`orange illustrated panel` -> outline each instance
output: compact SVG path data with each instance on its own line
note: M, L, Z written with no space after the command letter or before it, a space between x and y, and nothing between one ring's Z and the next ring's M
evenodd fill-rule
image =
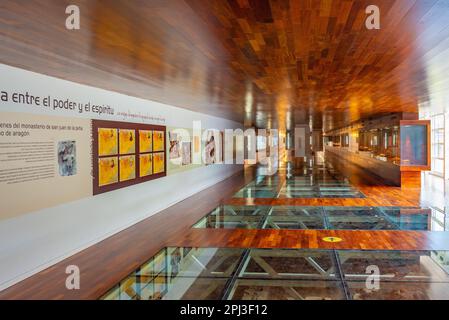
M139 130L139 151L140 153L151 152L152 150L152 131L148 130Z
M139 162L140 170L140 177L143 177L151 175L153 171L153 161L152 154L142 154L144 155L140 155L140 164Z
M119 131L119 139L120 145L119 143L120 154L130 154L135 153L135 130L121 129Z
M155 152L153 162L154 160L154 172L155 174L164 172L165 170L165 164L164 157L164 153L160 152L162 153L156 153Z
M99 156L102 156L113 155L117 154L118 148L117 133L117 129L107 128L98 128L98 152Z
M118 182L118 158L116 157L110 157L106 158L101 158L98 160L99 172L99 186L109 185L110 184Z
M120 157L120 181L125 181L133 179L135 179L136 175L136 169L135 156L133 155L131 156L124 156Z
M196 153L200 152L200 138L198 136L194 136L194 152Z
M164 149L164 132L162 131L153 131L153 147L154 151L164 151L165 147Z

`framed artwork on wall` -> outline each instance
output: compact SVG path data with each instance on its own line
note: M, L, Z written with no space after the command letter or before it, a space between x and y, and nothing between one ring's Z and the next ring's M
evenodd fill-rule
M153 174L153 154L149 153L147 154L142 154L139 156L140 160L139 167L140 172L139 176L141 177L145 177L150 175Z
M150 130L139 130L139 149L140 153L148 152L152 152L153 138L152 131Z
M165 151L165 128L164 126L164 130L154 130L153 133L153 151Z
M173 168L178 168L192 164L192 135L191 130L182 128L169 128L168 137L169 150L168 155L169 159L169 171L175 169Z
M182 138L178 136L178 134L174 131L170 131L169 134L169 159L172 160L176 160L181 159L181 155L182 151L181 148Z
M117 128L98 128L98 155L101 156L116 155L118 152Z
M119 182L118 181L118 157L104 157L98 159L98 162L99 186L103 186L115 183Z
M161 173L165 171L165 157L163 152L153 153L154 172L153 170L154 174L156 174Z
M201 147L200 137L198 136L194 136L193 139L193 143L194 149L193 147L193 152L198 153L200 152L200 145Z
M94 195L106 192L162 177L166 175L165 142L166 127L153 125L123 122L92 120L93 151L92 155L93 175L93 187Z
M119 164L120 172L119 177L120 177L119 181L124 181L131 180L136 178L136 172L135 155L130 155L128 156L121 156L119 159Z
M204 151L205 155L205 164L208 165L214 164L217 162L216 155L217 154L216 145L217 145L215 136L213 130L208 130L207 133L207 137L205 143L205 147Z
M136 147L135 144L136 139L135 134L135 130L123 129L119 129L119 145L120 149L119 153L122 154L135 154Z
M191 152L191 142L182 142L182 165L189 165L192 163Z

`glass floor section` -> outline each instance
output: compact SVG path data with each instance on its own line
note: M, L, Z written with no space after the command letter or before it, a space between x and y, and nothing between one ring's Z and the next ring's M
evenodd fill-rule
M335 250L260 249L199 248L166 247L106 293L101 299L114 300L243 300L338 300L401 299L414 300L449 299L449 251L369 251ZM372 270L376 270L376 276L372 275Z
M238 191L234 196L236 198L365 198L365 195L353 187L346 183L339 183L335 182L329 183L319 183L310 185L304 184L304 185L292 183L291 185L287 180L278 192L279 186L262 186L250 184Z
M255 180L244 187L233 196L239 198L366 198L362 193L350 185L347 179L341 176L331 168L315 168L306 169L302 175L298 176L288 176L285 180L281 180L278 175L268 176L258 176Z
M363 194L351 186L341 183L319 184L311 186L290 184L286 181L286 185L282 187L277 197L280 198L366 198Z
M254 229L318 229L351 230L415 230L424 231L431 230L432 218L432 209L407 207L312 207L290 206L234 206L224 205L215 209L195 224L193 228L226 228L231 229L235 228Z

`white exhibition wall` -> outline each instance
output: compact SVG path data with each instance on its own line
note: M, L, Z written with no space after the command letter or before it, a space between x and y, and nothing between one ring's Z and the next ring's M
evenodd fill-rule
M242 169L242 165L211 165L196 168L125 188L35 211L0 220L0 290L4 289L146 218L232 175ZM23 70L0 64L0 91L11 93L19 92L42 97L50 96L59 99L114 107L114 115L103 114L81 113L71 110L47 108L30 104L0 101L0 112L12 112L82 118L137 122L184 128L191 128L193 121L201 121L203 129L212 128L219 130L241 128L242 124L176 107L87 86ZM7 199L0 200L0 217L3 205ZM17 194L26 202L26 194Z

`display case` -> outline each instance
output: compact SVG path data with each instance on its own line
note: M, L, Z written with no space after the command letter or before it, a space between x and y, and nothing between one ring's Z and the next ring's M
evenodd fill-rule
M403 113L384 116L355 123L348 127L338 129L325 133L326 150L329 154L356 164L390 182L401 187L412 188L419 188L421 181L421 171L431 170L431 161L430 152L431 146L430 135L430 120L417 120L419 114L413 113Z
M325 136L324 139L324 144L330 146L336 147L340 147L341 145L341 136L337 135L333 135L335 136Z
M389 124L384 127L380 126L361 129L359 132L359 152L368 152L376 159L393 163L407 169L403 169L403 171L413 171L430 170L430 121L424 120L401 120L397 124Z
M412 188L419 188L421 184L421 171L431 170L430 145L431 147L430 132L430 120L400 120L400 134L401 156L401 164L400 168L401 174L401 187Z
M430 170L431 165L430 164L431 160L430 153L430 120L400 120L401 156L401 171L419 171Z
M393 163L397 165L401 164L400 163L399 144L399 125L394 125L381 128L374 128L367 130L363 130L359 131L359 152L368 152L375 158L379 160Z

